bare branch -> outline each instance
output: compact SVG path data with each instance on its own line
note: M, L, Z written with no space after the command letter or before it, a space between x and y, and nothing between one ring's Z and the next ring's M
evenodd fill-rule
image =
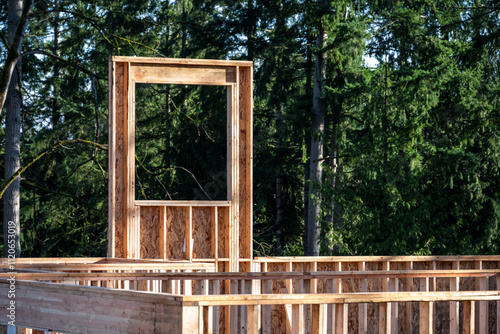
M51 153L58 148L71 143L81 143L97 147L101 149L108 150L107 146L97 143L81 139L74 139L70 140L65 140L58 143L41 153L34 158L28 163L24 166L20 168L4 183L0 189L0 198L2 198L6 190L14 180L18 177L31 166L31 165L44 156Z
M48 56L56 59L64 63L65 64L75 68L93 77L95 77L104 80L108 80L108 78L99 76L89 70L86 69L80 65L74 62L67 60L56 55L55 55L43 50L31 50L23 53L21 56L22 57L29 55L35 54L39 54Z

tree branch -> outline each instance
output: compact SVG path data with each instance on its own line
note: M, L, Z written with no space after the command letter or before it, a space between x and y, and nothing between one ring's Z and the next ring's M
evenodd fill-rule
M18 60L20 56L19 48L29 15L33 2L33 0L26 0L24 4L23 10L17 27L16 32L11 45L10 45L6 61L1 74L0 81L0 118L1 116L12 74L16 66Z
M88 70L76 63L65 59L53 54L43 50L31 50L25 52L21 54L21 58L28 55L37 54L45 55L56 59L64 63L65 64L75 68L91 76L104 80L108 80L108 78L99 76L89 70Z
M73 139L71 140L65 140L58 143L41 153L34 158L28 163L24 166L19 169L4 183L0 189L0 199L2 198L6 190L14 180L18 177L31 166L31 165L44 156L51 153L58 148L65 145L72 143L81 143L93 146L104 150L108 150L107 146L97 143L81 139Z

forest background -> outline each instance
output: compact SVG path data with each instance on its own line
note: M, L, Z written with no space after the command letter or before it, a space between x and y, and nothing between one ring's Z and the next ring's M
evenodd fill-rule
M13 74L4 110L1 114L0 145L0 171L7 182L18 168L30 165L13 183L2 183L4 230L10 220L20 226L19 256L106 256L107 226L108 59L109 55L248 60L254 61L254 255L405 255L500 254L500 6L497 1L270 0L220 1L177 0L163 1L76 1L52 0L33 3L19 51L21 55ZM225 92L219 87L144 84L137 87L136 152L136 199L224 199L226 195ZM0 1L0 62L5 65L21 14L23 0Z

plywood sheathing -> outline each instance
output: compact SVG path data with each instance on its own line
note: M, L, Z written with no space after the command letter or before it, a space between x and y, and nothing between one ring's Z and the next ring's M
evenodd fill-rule
M272 333L281 334L286 334L286 318L285 307L282 305L270 305L271 313L271 319L270 323L272 331ZM271 293L276 294L281 294L284 287L285 289L285 280L272 280L271 285ZM286 271L285 263L271 263L273 264L268 264L267 269L268 272L273 272Z

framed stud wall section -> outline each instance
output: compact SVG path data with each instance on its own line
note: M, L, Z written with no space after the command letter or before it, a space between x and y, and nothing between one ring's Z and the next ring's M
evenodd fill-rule
M243 61L126 57L109 57L109 203L108 256L112 257L136 259L140 258L179 259L193 261L214 261L218 271L252 271L252 152L253 62ZM227 201L135 201L135 83L227 86Z

